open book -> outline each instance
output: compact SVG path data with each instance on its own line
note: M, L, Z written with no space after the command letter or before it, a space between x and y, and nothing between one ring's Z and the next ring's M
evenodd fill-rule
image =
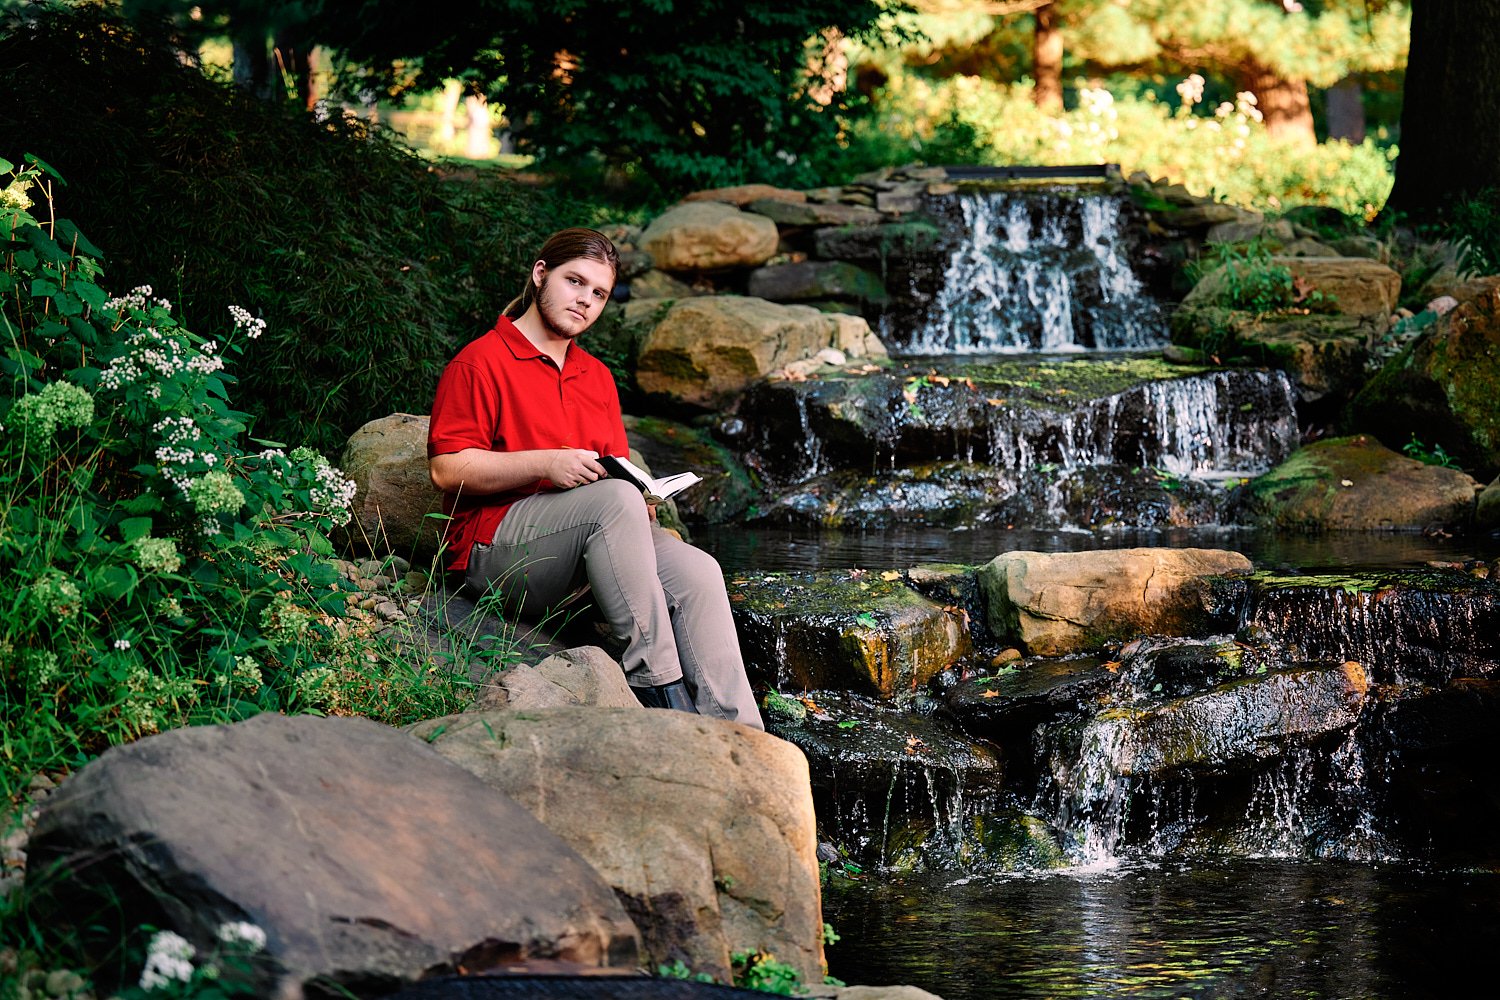
M610 456L599 456L598 461L606 470L611 478L617 478L630 482L643 492L647 503L656 504L701 481L701 477L690 471L659 478L653 478L625 458Z

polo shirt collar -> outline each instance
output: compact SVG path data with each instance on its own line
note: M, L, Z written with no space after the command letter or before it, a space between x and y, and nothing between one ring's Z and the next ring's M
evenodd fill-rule
M552 358L529 341L509 317L501 316L498 320L494 330L517 360L540 359L556 370ZM576 366L577 351L574 344L570 343L562 367L563 373L570 373Z

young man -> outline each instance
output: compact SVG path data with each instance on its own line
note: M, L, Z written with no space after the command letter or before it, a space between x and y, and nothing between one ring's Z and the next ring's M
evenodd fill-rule
M700 713L764 728L745 674L721 571L715 559L654 525L655 511L631 483L607 478L599 455L627 456L628 446L615 385L610 371L575 342L598 318L609 299L618 266L618 254L606 236L577 227L551 235L537 255L525 293L508 306L492 330L464 348L444 370L433 406L428 445L430 479L446 496L450 565L476 593L496 588L509 608L530 616L556 606L585 582L612 631L628 643L622 661L629 682L642 704Z

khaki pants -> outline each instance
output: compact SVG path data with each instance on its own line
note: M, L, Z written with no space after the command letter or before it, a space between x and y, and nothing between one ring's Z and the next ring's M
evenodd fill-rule
M764 728L745 671L721 569L713 557L654 525L639 491L626 482L606 479L572 489L527 497L510 507L491 544L472 547L464 582L475 591L497 590L510 611L533 617L555 608L586 582L595 603L614 633L628 643L622 661L630 684L644 688L684 679L699 713Z

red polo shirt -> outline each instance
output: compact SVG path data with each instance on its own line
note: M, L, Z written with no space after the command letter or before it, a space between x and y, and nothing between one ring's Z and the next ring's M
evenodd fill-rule
M550 357L533 346L508 318L500 317L494 329L467 345L446 367L440 379L432 410L427 451L430 457L475 448L506 452L561 448L590 449L600 454L627 455L628 446L614 379L607 367L574 343L570 345L560 371ZM557 488L544 479L519 488L491 495L446 494L444 508L452 517L447 534L452 570L464 570L473 544L490 542L510 506L521 498Z

